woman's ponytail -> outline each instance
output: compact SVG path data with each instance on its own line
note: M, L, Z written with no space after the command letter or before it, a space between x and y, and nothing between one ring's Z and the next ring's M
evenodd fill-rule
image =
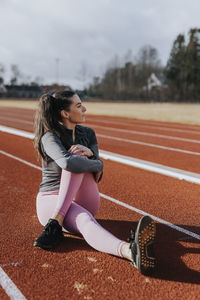
M56 99L50 95L48 94L44 94L40 97L38 107L35 114L34 123L34 131L35 135L34 142L34 146L39 155L40 154L45 160L44 154L41 148L41 143L40 143L42 135L48 130L54 131L56 132L58 130L60 118L59 114L58 109L56 106Z
M63 109L69 110L69 108L72 103L72 99L70 99L75 93L71 91L70 92L66 92L66 93L70 93L70 97L64 97L60 94L59 97L55 93L55 97L52 96L48 94L44 94L40 97L38 107L35 114L34 123L34 133L35 131L34 146L35 148L38 153L38 157L40 154L45 160L46 158L41 148L41 139L44 134L47 130L49 130L53 132L59 136L61 134L62 130L62 120L60 112Z

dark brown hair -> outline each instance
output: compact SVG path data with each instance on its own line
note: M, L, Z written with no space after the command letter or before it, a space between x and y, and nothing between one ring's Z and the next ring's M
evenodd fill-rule
M41 155L45 159L46 159L41 148L41 138L46 131L49 130L60 136L62 130L62 126L61 110L66 109L64 110L70 111L70 105L73 103L71 98L75 95L75 91L64 91L60 92L55 92L52 96L48 94L44 94L40 97L38 107L35 114L34 123L34 129L35 135L34 142L34 146L39 155L37 156Z

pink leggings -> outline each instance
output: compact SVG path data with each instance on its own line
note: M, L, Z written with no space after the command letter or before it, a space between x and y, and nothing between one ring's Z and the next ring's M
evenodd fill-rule
M125 242L117 238L105 229L97 222L93 216L97 213L100 203L100 198L96 182L93 177L92 173L81 173L77 174L62 170L60 189L56 191L44 192L39 192L37 196L37 203L36 201L38 219L42 225L45 225L55 212L57 212L64 216L63 227L70 232L82 234L87 243L96 250L122 257L120 249Z

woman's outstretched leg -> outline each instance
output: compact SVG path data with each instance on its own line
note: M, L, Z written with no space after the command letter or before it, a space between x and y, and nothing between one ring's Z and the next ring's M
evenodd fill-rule
M123 257L133 262L134 265L139 269L141 273L146 274L151 273L155 268L155 259L153 251L153 244L155 236L155 225L151 219L147 216L143 217L138 224L135 236L131 236L130 244L120 240L99 225L90 212L74 202L73 201L64 220L63 226L69 231L81 233L89 245L90 245L97 250ZM51 192L39 193L37 199L37 214L41 224L45 225L54 210L56 206L58 195L58 191ZM50 249L47 244L45 247L43 243L42 247L37 242L34 246L38 246L44 249ZM60 226L61 233L62 235L62 229Z
M94 218L90 212L81 206L74 202L73 202L70 207L65 217L63 222L63 226L66 230L74 232L81 233L84 238L89 245L95 249L99 251L111 254L122 257L121 248L123 244L127 243L119 239L102 227Z
M92 214L96 213L99 206L99 195L97 187L92 175L88 173L82 174L73 174L76 176L70 176L69 172L63 172L62 177L62 185L58 196L58 192L49 192L39 193L37 199L37 214L39 219L42 224L46 224L47 220L52 216L52 212L56 210L64 214L64 211L67 210L67 212L64 219L63 226L66 230L73 232L81 233L90 246L91 246L97 250L109 253L114 255L121 256L121 251L120 253L121 246L124 242L118 239L97 223ZM89 208L90 212L78 204L72 201L77 194L75 200ZM35 245L45 249L50 249L47 244L42 246L39 241Z
M144 275L149 275L155 270L156 262L154 251L154 244L156 228L155 229L155 224L149 216L145 216L141 218L136 229L135 234L132 230L131 234L130 243L126 243L126 242L119 239L109 232L102 227L94 218L91 213L76 203L72 203L64 220L63 224L66 229L76 231L82 234L87 243L95 249L99 251L111 254L117 256L125 258L131 261L134 266Z
M40 222L43 226L45 226L55 210L56 202L57 204L58 195L58 191L54 191L52 192L47 192L39 193L37 197L36 205L37 211L37 215ZM75 233L80 233L84 236L86 240L90 245L97 250L106 252L106 249L98 248L95 247L95 245L93 247L93 241L92 237L89 236L89 240L87 241L87 236L88 236L87 232L88 228L86 228L85 234L81 229L79 230L76 224L76 217L80 211L85 213L87 212L89 217L91 217L90 214L92 212L89 212L76 203L72 202L72 203L66 216L63 223L63 226L67 231ZM118 255L121 241L117 240L112 245L111 250L107 252L113 254ZM125 244L122 244L122 253L123 257L129 259L130 255L129 246L127 247L127 243L123 243ZM93 209L94 212L95 207L98 207L97 203ZM92 216L91 220L93 220L94 218ZM97 223L96 222L94 219L94 223ZM98 246L98 242L97 244L96 246Z

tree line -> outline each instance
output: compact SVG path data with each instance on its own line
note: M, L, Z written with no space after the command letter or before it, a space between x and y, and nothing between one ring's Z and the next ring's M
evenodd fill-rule
M40 85L42 84L43 80L43 78L39 76L37 76L33 79L31 79L31 76L26 75L22 74L22 73L19 68L18 65L14 64L11 64L10 68L11 74L9 85L13 86L20 85L41 86ZM1 62L0 64L0 85L5 84L5 80L4 79L6 70L4 65Z
M81 94L94 98L128 101L158 101L162 102L166 101L175 102L200 102L200 28L191 28L186 36L183 34L179 34L173 43L169 57L165 66L162 66L157 49L149 45L141 48L134 58L130 49L126 54L122 62L117 55L113 59L108 65L102 77L94 77L92 82ZM41 86L43 79L37 76L33 81L30 76L24 76L19 69L18 66L13 64L11 67L11 76L9 88L12 86L16 88L20 85L24 85L27 89ZM5 67L0 62L0 89L4 82ZM83 65L80 74L85 77L87 66Z
M189 30L187 38L182 34L178 35L173 44L166 66L162 66L158 55L158 51L152 46L145 46L141 48L134 61L129 54L123 65L120 66L116 57L113 61L111 65L107 68L103 78L95 77L87 90L87 94L92 97L96 97L106 99L144 101L157 101L196 102L200 101L200 28L193 28Z

